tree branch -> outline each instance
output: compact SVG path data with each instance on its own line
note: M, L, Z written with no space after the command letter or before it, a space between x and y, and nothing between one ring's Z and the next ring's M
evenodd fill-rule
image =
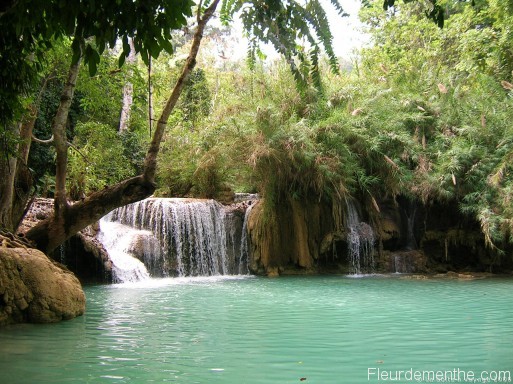
M203 0L200 0L198 5L197 7L196 18L198 25L201 23L201 11L203 4Z
M125 180L117 184L94 193L90 195L83 200L71 205L63 212L62 217L51 216L30 229L26 234L26 238L32 241L36 244L37 248L48 254L72 236L89 225L97 221L106 214L114 209L143 199L151 196L155 189L155 184L147 182L142 175Z
M54 140L54 136L52 133L52 136L48 139L39 139L33 135L31 135L32 142L33 141L37 143L46 145L47 144L51 144Z

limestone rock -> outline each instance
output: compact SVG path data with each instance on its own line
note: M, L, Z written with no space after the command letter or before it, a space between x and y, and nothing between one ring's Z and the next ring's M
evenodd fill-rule
M290 271L294 268L300 271L310 271L315 265L319 257L319 246L323 238L322 228L326 219L320 205L314 202L289 199L274 209L272 218L265 216L263 200L259 200L252 209L248 222L248 228L251 239L251 253L250 272L258 274L262 273L269 275L268 271L269 267L278 266L284 271Z
M85 296L79 281L71 272L52 261L40 251L32 249L0 247L0 325L23 322L46 323L69 319L82 315L85 310Z
M141 230L134 233L132 240L127 250L127 252L131 254L138 259L144 263L146 258L151 255L159 252L158 248L159 246L158 240L152 232L145 230Z
M83 282L88 282L100 283L112 282L112 263L108 255L103 246L96 236L99 230L99 222L96 222L72 236L60 247L48 256L53 259L64 264ZM52 215L53 209L53 199L45 198L35 198L18 229L18 235L23 236L32 228L42 220Z

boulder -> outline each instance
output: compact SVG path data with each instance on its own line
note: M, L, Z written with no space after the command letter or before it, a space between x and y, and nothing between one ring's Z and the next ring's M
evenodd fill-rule
M50 323L73 318L82 315L85 310L85 296L79 281L69 270L48 258L45 254L35 249L23 248L14 248L0 247L0 325L24 322L43 323Z

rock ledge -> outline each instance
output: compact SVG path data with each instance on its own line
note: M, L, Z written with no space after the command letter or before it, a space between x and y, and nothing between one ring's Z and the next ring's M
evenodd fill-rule
M33 249L0 247L0 325L24 322L41 323L47 323L70 319L82 315L85 310L85 296L79 281L69 270L57 263L52 261L40 251Z

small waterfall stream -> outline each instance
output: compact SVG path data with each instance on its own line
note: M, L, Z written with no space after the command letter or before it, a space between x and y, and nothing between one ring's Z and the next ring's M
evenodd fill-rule
M403 203L402 212L402 217L404 218L405 224L402 226L405 226L405 234L404 245L405 249L409 250L413 250L418 248L417 243L415 236L415 226L417 211L417 203L413 200L407 199L405 203Z
M108 251L112 264L113 278L114 282L133 282L150 278L149 272L142 262L129 254L129 249L134 236L140 232L128 226L114 222L110 222L102 219L100 223L101 229L99 235L99 239Z
M371 226L361 220L355 203L351 200L346 200L347 212L346 223L347 233L348 252L350 267L350 274L357 275L364 273L373 273L375 268L374 251L375 236Z
M145 200L116 209L101 220L101 233L99 237L112 259L114 266L113 271L118 281L132 281L138 277L144 278L148 276L156 277L209 276L248 273L248 249L246 235L248 212L244 218L244 223L228 217L223 206L213 200L149 198ZM126 263L134 265L138 271L141 265L147 269L146 275L140 271L127 274L118 270ZM228 242L232 243L237 242L237 247L228 247ZM244 230L235 228L238 222ZM237 232L239 237L234 240ZM238 240L242 237L246 240Z
M240 254L238 266L238 274L249 274L249 250L250 252L249 243L250 239L248 237L248 222L249 216L254 205L249 205L245 212L243 224L242 229L240 249Z
M411 258L406 257L409 255L400 254L397 254L393 255L393 261L394 273L411 273L414 271L414 267L412 264Z

